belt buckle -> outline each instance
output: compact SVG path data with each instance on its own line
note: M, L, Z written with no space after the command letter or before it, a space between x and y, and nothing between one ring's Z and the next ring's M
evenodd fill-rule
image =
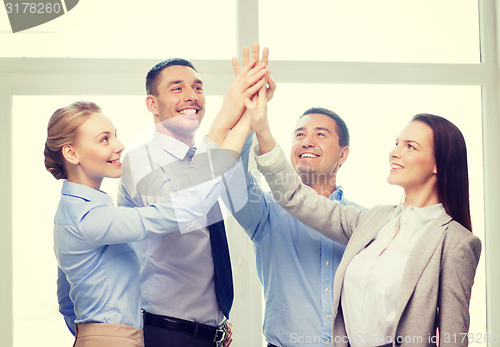
M213 341L215 343L218 345L222 343L225 340L227 332L226 329L225 324L216 328L215 335Z

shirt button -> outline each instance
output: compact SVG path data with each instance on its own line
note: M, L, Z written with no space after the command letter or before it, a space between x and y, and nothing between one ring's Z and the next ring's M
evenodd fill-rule
M329 346L329 342L325 342L325 345L328 346Z
M326 287L324 291L326 292L324 293L329 293L329 289L327 288Z
M327 267L329 265L329 261L325 261L324 263Z
M330 315L328 314L324 317L326 317L326 319L330 319Z

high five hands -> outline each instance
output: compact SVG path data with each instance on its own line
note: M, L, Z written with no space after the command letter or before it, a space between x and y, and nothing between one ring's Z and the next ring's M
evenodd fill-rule
M251 61L248 46L243 49L243 66L240 68L237 58L233 58L233 68L235 72L235 78L233 82L226 93L222 107L215 119L209 132L208 137L217 143L222 145L228 131L234 128L245 111L245 100L254 97L264 85L269 94L269 99L272 98L276 86L274 81L268 82L269 78L268 64L268 49L264 49L262 60L259 61L259 45L254 43ZM241 124L238 128L242 128Z
M271 100L274 94L276 87L275 83L269 73L268 77L266 89L266 94L267 102ZM258 43L253 43L252 48L252 61L259 62L259 53L260 49ZM243 67L247 66L250 62L250 52L249 47L245 46L243 49ZM269 49L265 46L262 52L262 59L260 60L260 64L265 64L263 65L268 66ZM240 75L241 69L237 58L233 58L232 61L234 71L236 76Z
M259 45L255 42L252 46L252 56L250 60L250 48L244 47L243 51L242 66L241 68L237 58L232 58L233 69L235 73L235 79L231 85L225 97L223 105L213 124L208 137L220 144L222 148L234 150L239 153L247 136L254 130L259 140L263 140L266 148L271 145L274 147L267 122L267 103L273 96L276 88L276 84L271 77L268 67L268 61L269 51L267 47L262 50L262 58L259 62Z
M276 85L270 75L270 70L262 79L266 79L259 90L251 97L245 99L245 105L246 109L239 122L249 129L254 131L258 140L261 154L267 153L273 149L276 144L272 136L269 126L267 116L267 104L272 98L276 89ZM252 60L259 60L259 45L255 42L252 47ZM269 50L267 47L263 49L261 63L268 63ZM243 51L243 65L248 64L249 58L249 50L246 46ZM237 59L233 57L233 69L237 75L240 70Z
M267 102L273 98L276 86L270 75L271 71L267 69L269 52L268 48L264 48L262 54L262 58L259 62L259 45L255 42L252 46L252 58L250 61L250 54L248 46L243 48L243 65L241 69L237 58L232 59L233 68L235 73L235 79L228 92L226 98L231 99L232 107L236 107L231 114L233 116L228 116L225 121L226 126L233 121L235 122L230 126L232 129L227 135L220 148L233 150L238 156L245 141L245 140L253 129L259 142L261 154L267 153L273 149L276 144L270 131L267 119ZM229 329L231 338L226 340L223 347L229 347L232 342L232 324ZM238 117L234 117L236 112L240 112Z

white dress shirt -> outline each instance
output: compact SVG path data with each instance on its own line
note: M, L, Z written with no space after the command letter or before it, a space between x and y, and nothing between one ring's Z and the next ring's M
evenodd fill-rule
M401 281L410 253L424 232L435 219L445 209L441 204L420 208L409 206L405 209L403 205L398 205L387 224L383 227L372 242L352 259L346 270L341 298L341 303L350 344L354 347L377 346L393 342L392 338L395 327L395 317L397 301Z

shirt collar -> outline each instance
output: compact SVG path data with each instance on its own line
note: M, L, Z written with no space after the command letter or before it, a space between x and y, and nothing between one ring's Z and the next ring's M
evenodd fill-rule
M64 180L61 192L64 195L72 196L83 199L87 201L100 201L109 204L113 204L113 199L106 193L102 191L91 188L85 185L80 184L71 182Z
M185 159L186 154L190 148L189 146L182 142L168 135L155 131L153 137L153 141L154 145L173 156L181 160Z
M329 199L341 202L344 200L344 195L343 190L341 186L338 186L336 190L330 195Z
M396 216L404 213L409 215L413 215L419 220L423 222L425 221L434 220L438 218L445 210L442 204L440 202L439 204L418 208L410 205L405 209L403 204L398 205L395 210L393 215Z

